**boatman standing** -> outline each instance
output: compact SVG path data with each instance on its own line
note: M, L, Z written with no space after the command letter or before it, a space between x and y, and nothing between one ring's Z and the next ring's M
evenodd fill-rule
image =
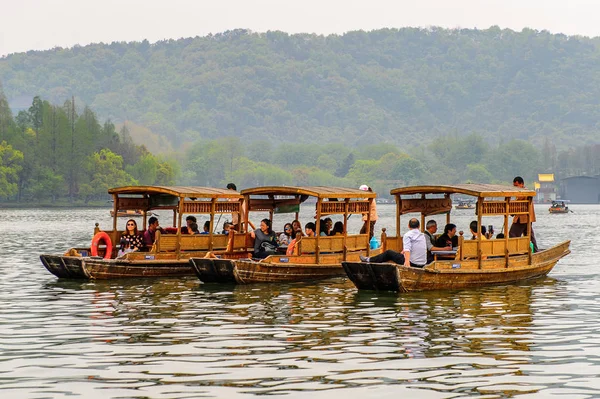
M369 225L370 233L369 239L373 238L374 232L374 227L378 218L376 203L376 199L372 199L370 210ZM363 214L363 220L364 224L360 231L360 234L366 234L367 226L367 214ZM365 191L373 192L372 187L365 185L361 185L359 188L360 190Z
M536 220L534 208L532 206L530 215L515 215L511 226L509 232L509 237L519 237L523 235L527 235L528 229L529 224L535 222ZM516 176L513 180L513 186L520 188L525 188L523 178L520 176ZM538 252L538 247L532 225L531 227L530 239L533 246L534 252Z

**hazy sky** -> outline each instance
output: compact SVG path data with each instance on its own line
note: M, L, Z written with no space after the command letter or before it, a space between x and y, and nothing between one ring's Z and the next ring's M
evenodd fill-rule
M600 0L301 0L77 0L0 0L0 56L15 52L81 45L97 42L136 41L147 39L152 42L164 39L198 36L239 28L246 28L257 32L279 30L291 33L306 32L323 34L338 33L360 29L369 30L387 27L398 28L408 26L424 27L435 26L485 29L493 25L520 31L524 27L572 35L600 36Z

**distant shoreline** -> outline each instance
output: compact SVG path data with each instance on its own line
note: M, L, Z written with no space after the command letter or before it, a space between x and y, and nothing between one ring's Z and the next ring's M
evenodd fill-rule
M112 206L110 204L100 203L90 203L86 204L82 203L72 203L60 202L54 203L32 202L17 203L9 202L0 202L0 209L19 209L42 208L57 208L61 209L72 208L101 208L112 209Z

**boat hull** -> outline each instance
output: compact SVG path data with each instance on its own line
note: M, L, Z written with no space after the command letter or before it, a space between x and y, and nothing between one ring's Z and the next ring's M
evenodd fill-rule
M238 259L190 258L190 264L200 280L206 283L235 283L239 284L313 281L346 276L341 264L341 254L322 254L319 263L314 263L314 255L304 256L275 256L259 261L246 258ZM364 254L364 252L348 254L348 258L353 261L359 261L359 255ZM378 249L372 252L376 254L382 250Z
M559 209L549 208L549 213L556 214L564 214L569 213L569 209L568 208L566 209L561 208Z
M234 261L229 259L201 258L191 258L189 262L197 277L204 283L235 283L234 269L235 265Z
M194 272L191 267L188 259L170 259L158 260L154 259L142 260L110 259L105 259L98 257L83 257L56 255L41 255L40 259L49 272L60 278L83 279L106 279L152 277L170 277L193 276Z
M199 279L206 283L235 283L240 284L286 282L313 281L335 277L344 276L344 270L340 264L305 264L283 263L269 263L245 259L241 260L223 259L194 258L189 261Z
M528 255L523 255L511 257L507 266L504 258L487 259L482 261L482 269L472 267L479 261L441 261L435 262L421 269L390 263L376 264L372 263L344 262L342 264L347 275L359 290L371 290L404 292L438 290L447 290L473 288L484 286L508 284L542 277L548 274L560 259L570 253L569 248L570 240L546 250L541 251L532 255L530 265Z

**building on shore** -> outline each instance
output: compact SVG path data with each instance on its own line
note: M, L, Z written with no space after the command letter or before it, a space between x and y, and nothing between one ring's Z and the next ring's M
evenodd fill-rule
M572 176L560 180L559 194L561 199L569 200L571 203L594 204L600 203L600 176Z
M535 188L537 193L536 197L537 203L548 203L556 200L557 196L557 191L554 176L554 174L538 174L538 180L535 184Z

